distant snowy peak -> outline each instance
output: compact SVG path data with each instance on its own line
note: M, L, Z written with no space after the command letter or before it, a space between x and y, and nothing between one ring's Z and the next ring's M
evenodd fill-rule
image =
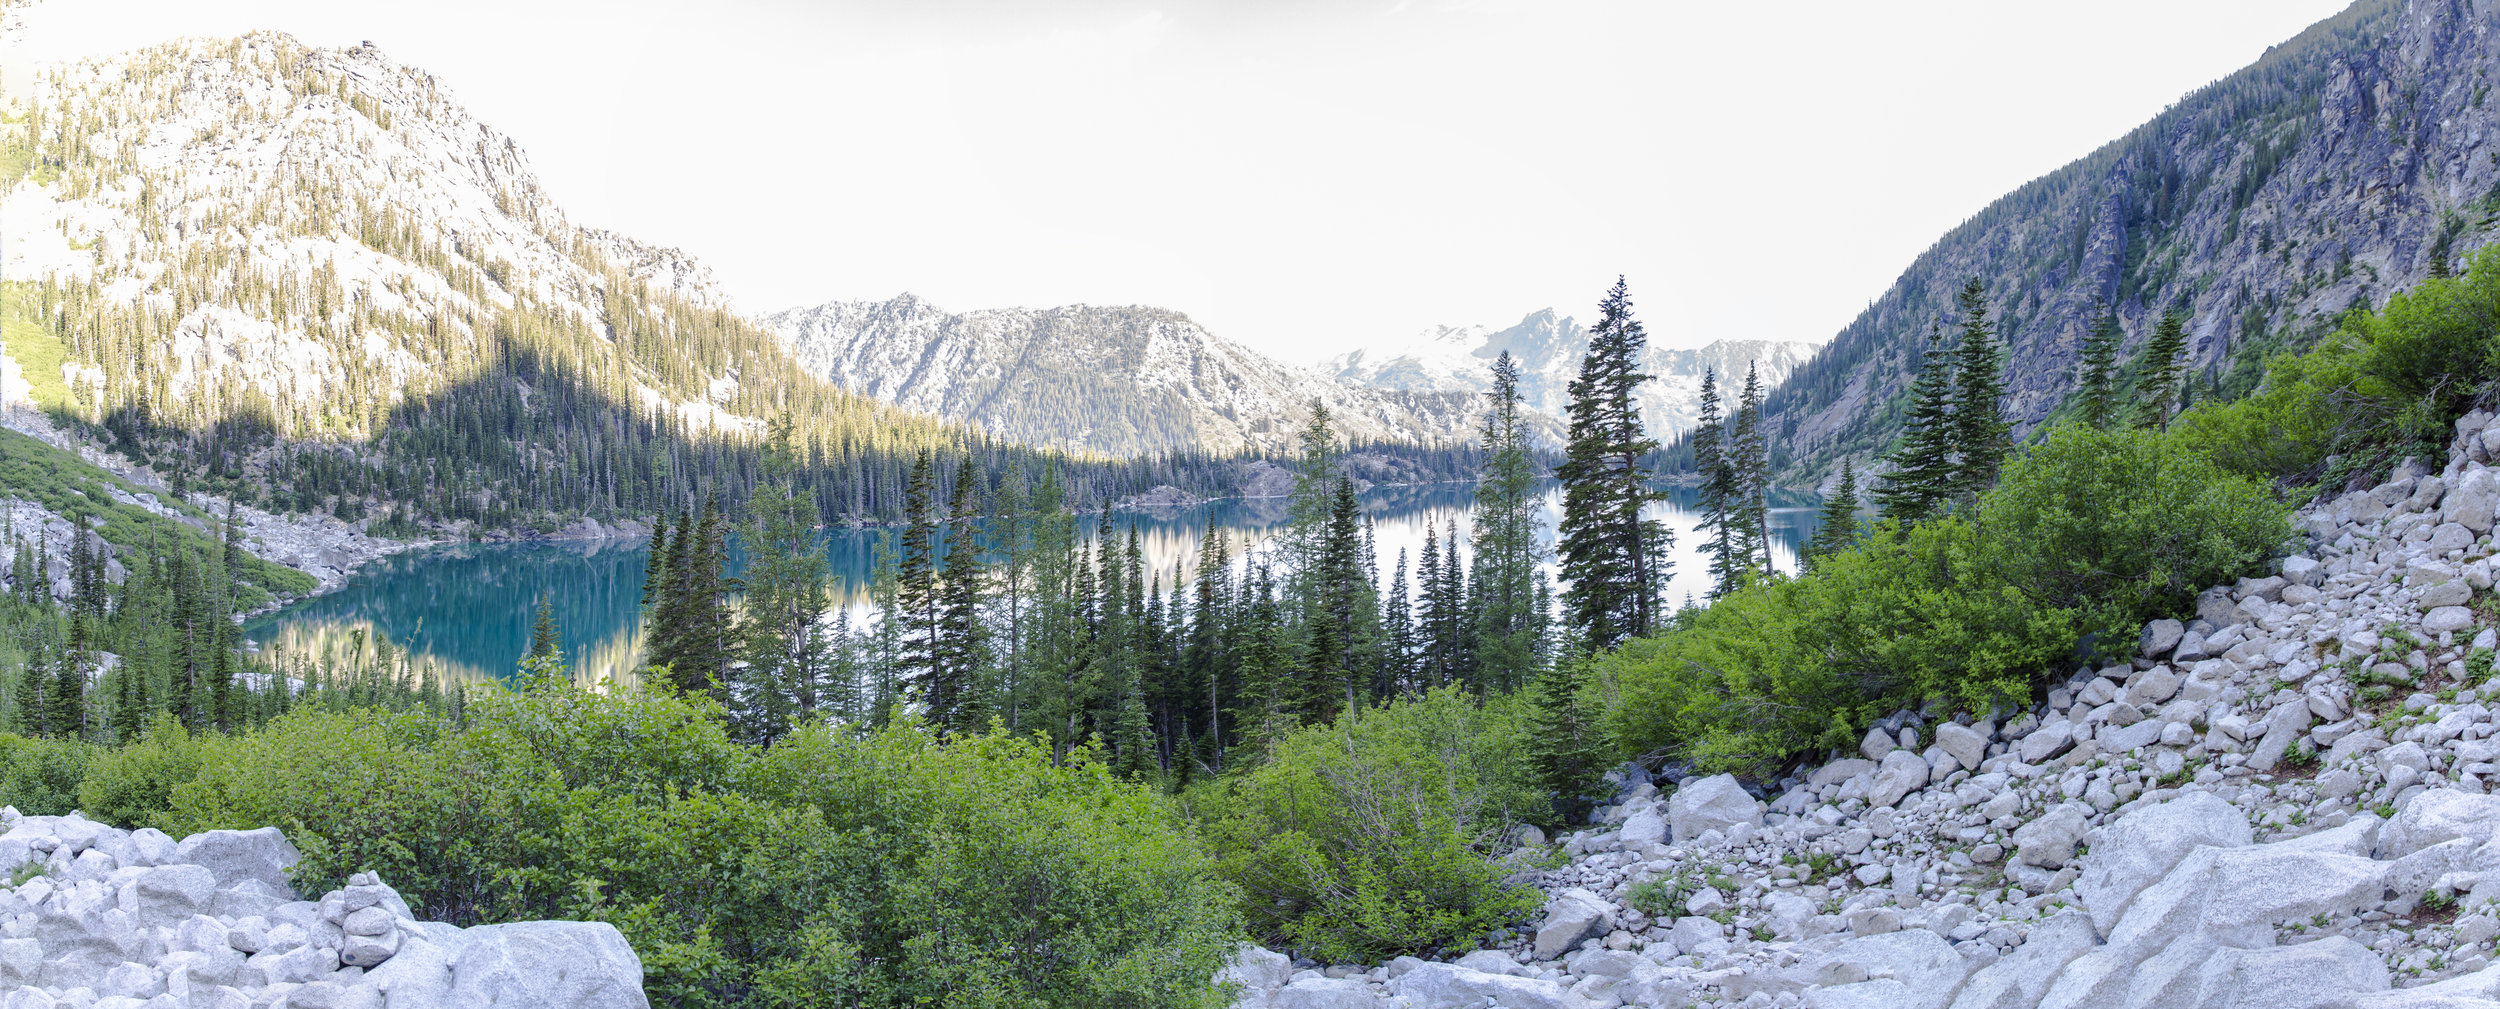
M1507 350L1522 370L1522 393L1529 407L1559 417L1568 405L1568 386L1586 352L1590 335L1577 320L1545 308L1506 328L1438 326L1406 339L1385 342L1325 360L1320 369L1345 384L1418 392L1475 393L1489 389L1491 364ZM1758 340L1722 340L1697 349L1650 348L1644 363L1654 380L1640 391L1643 413L1654 435L1664 438L1690 427L1697 418L1700 381L1705 373L1715 372L1732 401L1748 367L1757 368L1765 392L1813 355L1819 346L1811 343Z
M1285 450L1305 421L1313 398L1327 404L1342 435L1356 440L1444 446L1472 440L1481 398L1456 391L1350 387L1308 368L1279 362L1205 329L1180 312L1155 307L1071 305L1044 309L1013 308L954 313L908 294L883 302L838 302L770 314L758 320L784 340L805 370L900 407L973 423L1002 438L1117 456L1188 450L1222 453Z

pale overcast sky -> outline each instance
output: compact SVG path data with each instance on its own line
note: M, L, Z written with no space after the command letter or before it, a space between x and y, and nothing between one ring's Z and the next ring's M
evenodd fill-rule
M373 41L395 58L436 72L481 119L517 137L572 218L698 254L750 312L912 291L952 309L1073 303L1168 305L1254 347L1306 360L1442 324L1506 324L1547 305L1585 318L1617 273L1625 274L1655 341L1690 346L1725 337L1827 340L1941 233L2011 188L2084 154L2345 5L2344 0L2176 0L1697 3L1632 0L1065 0L46 0L31 13L32 43L52 53L114 51L175 37L278 28L317 46Z

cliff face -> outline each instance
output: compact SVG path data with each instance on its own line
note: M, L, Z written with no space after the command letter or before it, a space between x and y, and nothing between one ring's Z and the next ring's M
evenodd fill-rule
M2489 0L2363 0L2267 53L2252 66L2191 94L2130 134L2001 198L1939 240L1816 357L1799 368L1768 400L1781 456L1795 482L1823 480L1845 455L1863 461L1888 449L1897 434L1921 339L1939 321L1951 332L1953 294L1972 276L1985 282L2010 350L2007 410L2021 433L2050 417L2070 393L2079 340L2103 305L2113 306L2128 330L2127 352L2135 352L2163 311L2189 314L2193 366L2201 381L2247 383L2272 349L2304 345L2351 305L2375 304L2484 242L2500 213L2500 101L2487 100L2500 59L2493 43L2500 7Z

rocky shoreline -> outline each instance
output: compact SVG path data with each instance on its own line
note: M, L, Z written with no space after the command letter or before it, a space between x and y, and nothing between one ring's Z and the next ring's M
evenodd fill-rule
M2296 518L2303 543L2272 575L2206 591L2192 619L2151 624L2133 662L2076 672L2036 707L1995 720L1896 714L1868 733L1860 750L1760 788L1723 776L1659 783L1628 767L1595 824L1547 843L1531 835L1512 859L1547 898L1540 921L1445 964L1320 965L1250 948L1227 971L1242 1009L1451 1009L1478 1006L1603 1009L1619 1005L1834 1009L2183 1009L2500 1007L2500 794L2500 688L2490 616L2500 425L2480 411L2459 421L2448 467L2438 474L2400 470L2389 483L2311 506Z

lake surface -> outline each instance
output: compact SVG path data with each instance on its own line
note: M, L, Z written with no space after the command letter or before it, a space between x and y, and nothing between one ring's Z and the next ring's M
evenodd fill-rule
M525 652L537 601L546 597L559 625L565 651L582 674L623 679L638 665L642 646L640 595L649 547L645 541L612 540L451 546L415 551L374 562L336 591L299 602L246 624L246 639L283 665L322 657L332 664L383 661L431 665L442 675L475 678L507 676ZM1248 544L1267 543L1284 526L1284 500L1226 500L1170 512L1114 514L1115 536L1135 528L1167 592L1194 568L1197 550L1211 524L1226 532L1237 558ZM1363 496L1366 515L1373 521L1383 585L1403 549L1411 576L1429 528L1443 531L1455 520L1463 536L1470 527L1473 485L1447 485L1374 489ZM1691 488L1671 488L1670 499L1651 508L1675 530L1674 572L1665 592L1670 604L1705 594L1708 583ZM868 613L867 591L879 545L893 534L889 529L830 531L826 545L840 600L862 617ZM1799 500L1770 512L1775 562L1782 570L1794 571L1798 547L1814 534L1818 513L1812 502ZM1542 533L1550 555L1559 494L1548 490ZM1083 515L1078 523L1090 538L1096 518Z

